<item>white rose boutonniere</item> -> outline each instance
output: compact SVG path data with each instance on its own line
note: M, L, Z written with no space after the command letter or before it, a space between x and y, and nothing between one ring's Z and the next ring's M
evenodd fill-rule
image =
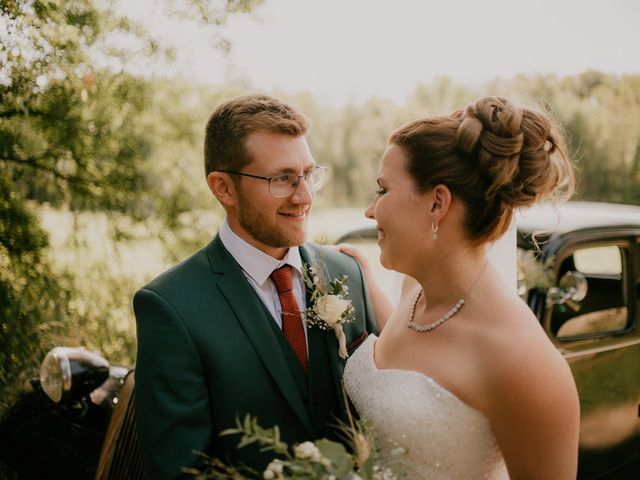
M307 289L311 292L310 305L305 311L306 321L309 327L316 326L325 330L333 330L339 343L339 355L345 361L348 357L346 346L346 339L342 325L355 319L355 311L351 301L348 297L348 288L346 284L347 276L342 274L336 279L329 281L318 271L318 267L305 265L304 272L304 279Z

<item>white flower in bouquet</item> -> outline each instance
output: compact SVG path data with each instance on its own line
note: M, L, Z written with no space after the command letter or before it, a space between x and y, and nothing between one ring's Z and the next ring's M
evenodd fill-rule
M307 441L297 445L294 450L295 457L301 459L308 459L315 462L319 462L323 459L320 451L314 443L309 441Z
M281 460L275 458L267 467L263 474L264 480L270 480L283 479L284 466Z

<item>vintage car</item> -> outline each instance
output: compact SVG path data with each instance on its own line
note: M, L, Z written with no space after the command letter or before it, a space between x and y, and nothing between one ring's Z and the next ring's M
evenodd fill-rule
M520 213L517 219L517 274L512 275L514 286L535 313L548 336L570 364L579 391L581 406L581 426L578 479L640 479L640 206L570 202L555 209L531 209ZM135 391L132 370L111 366L98 355L79 349L56 348L43 360L40 377L31 381L23 397L0 420L0 479L145 479L140 460L134 416ZM393 297L398 295L401 276L380 267L375 222L370 222L341 236L337 241L355 244L369 257L380 281Z
M100 355L80 347L56 347L49 352L42 361L39 378L32 379L25 384L23 395L0 418L0 480L64 479L77 480L100 478L142 479L136 436L132 429L134 425L131 396L133 372L124 367L112 366ZM110 448L119 436L118 448ZM125 455L126 461L119 459Z
M532 208L519 213L517 217L517 291L537 316L543 329L569 363L577 385L581 407L579 479L611 478L640 478L640 207L624 205L586 202L570 202L554 208ZM348 242L360 248L370 260L380 280L392 295L399 293L397 273L383 270L379 265L375 221L342 236L337 242Z

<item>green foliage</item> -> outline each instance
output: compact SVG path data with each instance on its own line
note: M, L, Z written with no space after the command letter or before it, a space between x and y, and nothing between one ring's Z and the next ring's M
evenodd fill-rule
M246 467L227 464L218 459L202 454L206 465L204 471L190 468L182 469L186 473L192 475L199 480L226 479L256 479L260 478L278 480L290 479L307 480L391 480L397 478L392 469L393 465L399 463L401 457L407 452L402 448L396 449L386 457L374 446L374 434L365 421L342 426L342 432L348 444L349 452L344 444L324 439L309 441L290 446L281 440L278 426L268 429L262 428L255 417L247 415L242 422L236 418L236 427L222 431L221 435L239 435L240 439L237 448L243 448L250 445L257 444L262 452L273 452L274 458L262 474Z
M0 58L6 60L0 64L0 172L12 181L20 197L75 208L100 208L126 210L135 206L135 191L144 187L143 164L135 160L145 157L149 144L138 118L147 103L144 82L125 74L113 74L93 68L88 51L113 18L95 7L91 1L24 1L12 3L3 8L2 20L9 25L0 45Z
M48 258L47 239L35 216L29 213L25 202L48 203L73 209L105 209L137 213L140 202L136 192L145 183L143 158L149 150L149 138L141 129L142 125L138 120L147 103L142 81L124 74L114 74L94 70L87 51L103 31L106 17L89 1L57 1L4 2L1 20L7 27L0 43L0 172L2 180L2 190L0 243L2 247L2 361L0 373L3 391L14 392L18 381L34 372L45 351L56 343L78 343L83 336L77 327L86 327L90 313L78 311L79 293L76 289L78 276L66 269L54 268Z
M145 79L131 75L122 67L119 72L97 67L94 58L99 54L103 64L124 65L137 58L168 54L142 27L115 13L112 3L95 0L14 0L0 3L0 236L0 366L1 412L10 402L19 382L34 373L46 350L57 344L82 345L101 352L114 364L132 365L135 357L135 331L129 299L145 279L122 270L119 253L139 241L160 238L169 257L179 258L210 234L211 218L201 219L198 212L207 207L200 151L195 142L207 118L202 95L196 101L195 115L179 95L194 92L166 82ZM165 0L155 6L213 25L213 35L231 14L250 11L260 0ZM42 213L50 205L73 216L74 227L63 242L50 243L34 212ZM90 239L112 247L101 257L91 256L85 234L96 226L85 226L84 212L93 212L93 221L108 220L104 241ZM118 35L132 41L123 48L117 42ZM191 187L197 175L200 188ZM67 258L71 250L77 256Z
M49 264L43 257L43 252L48 243L47 235L38 225L36 218L12 191L9 182L0 176L0 383L3 393L0 397L0 411L8 406L15 397L20 383L37 371L38 362L47 348L47 341L54 335L63 330L63 323L68 313L66 306L70 295L66 287L67 277L53 275Z

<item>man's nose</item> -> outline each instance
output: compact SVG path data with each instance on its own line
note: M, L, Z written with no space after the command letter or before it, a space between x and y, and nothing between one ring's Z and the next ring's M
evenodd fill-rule
M304 178L301 178L296 188L290 198L292 202L296 204L311 204L313 200L313 193L307 182Z

